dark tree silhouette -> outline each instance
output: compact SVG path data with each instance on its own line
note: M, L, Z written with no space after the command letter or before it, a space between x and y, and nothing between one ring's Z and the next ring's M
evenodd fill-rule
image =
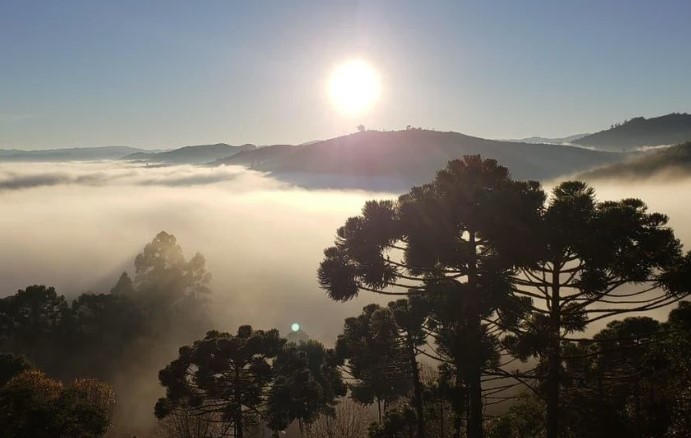
M519 398L504 414L490 421L487 434L488 438L540 438L544 437L544 426L545 428L544 413L545 409L543 401L531 394L523 394Z
M76 298L72 303L70 311L70 317L67 321L65 330L70 339L69 346L65 349L75 358L68 361L70 369L69 375L88 375L106 379L112 377L121 370L122 362L131 353L130 348L136 339L148 333L143 311L127 296L119 294L93 294L85 293Z
M69 307L65 297L57 294L54 288L41 285L33 285L10 296L0 299L0 349L25 355L42 367L50 366L55 354L62 352L61 347L65 346L67 340L65 336L65 322L69 317Z
M304 425L313 423L321 414L334 415L334 407L337 403L337 397L346 395L346 387L342 379L334 351L327 349L319 342L311 340L297 345L290 343L279 353L273 363L273 373L275 377L269 393L267 410L269 426L276 431L285 429L293 420L298 420L301 437L304 433Z
M416 296L409 299L400 299L389 303L388 308L392 311L404 349L408 358L413 384L413 406L416 412L417 432L418 438L424 438L426 433L423 392L423 383L420 376L420 368L417 360L418 348L426 343L426 334L423 327L427 319L429 311L426 301L416 299Z
M363 404L377 403L380 422L382 417L382 402L386 411L387 407L408 393L410 389L410 364L404 347L401 343L395 319L390 309L371 304L365 307L361 315L345 319L343 334L339 335L336 346L336 350L340 360L346 360L346 369L355 382L350 384L351 395L354 400Z
M370 427L368 433L369 438L406 438L413 437L416 426L415 416L416 417L415 411L410 406L404 406L388 411L382 420L378 423L373 423Z
M113 288L111 288L110 293L112 295L116 295L131 296L135 293L134 284L131 278L127 272L123 272Z
M4 386L12 378L24 371L35 369L34 365L24 356L7 353L0 353L0 387Z
M613 321L587 341L566 341L562 342L563 360L560 397L563 408L560 413L560 436L575 436L587 438L603 438L615 436L630 437L672 438L689 436L691 370L688 352L691 345L691 303L682 300L677 308L670 312L667 322L662 323L651 318L638 316ZM491 422L489 437L522 437L545 436L544 399L538 395L525 394L507 412ZM544 360L537 368L547 368Z
M197 301L203 298L209 291L208 286L211 276L205 269L205 260L202 254L196 253L189 261L185 259L182 250L174 236L162 231L143 250L135 259L135 275L133 283L135 289L140 298L153 301L159 308L163 306L170 307L181 303L187 304L189 300ZM118 283L124 282L126 287L127 280L121 277Z
M393 295L425 295L435 299L437 328L456 333L456 340L463 338L464 342L447 343L444 347L454 364L461 367L459 374L467 384L470 403L468 433L469 438L477 438L483 436L482 399L482 371L495 366L496 358L488 349L494 342L482 320L495 315L510 297L511 287L508 277L514 266L529 262L531 245L524 241L524 231L536 225L545 197L537 182L524 183L511 180L507 169L490 160L483 160L478 156L468 156L462 160L450 161L446 169L439 172L433 182L413 189L396 201L367 202L360 217L351 218L338 231L335 246L327 249L318 273L320 284L334 300L348 301L362 291Z
M671 423L668 432L669 438L679 438L691 436L691 356L689 352L691 348L691 301L679 302L679 306L670 313L665 329L672 334L663 345L663 352L673 358L671 372L666 374L670 383L669 387L672 400ZM686 281L691 281L691 275L687 275Z
M666 306L677 301L689 292L678 279L685 262L681 255L681 248L671 229L666 226L667 217L658 213L649 213L644 203L636 199L627 199L617 202L597 202L593 189L581 182L565 182L556 187L539 223L534 230L527 230L539 252L538 262L524 267L513 279L515 295L525 298L531 313L524 321L517 337L507 339L512 351L520 357L534 355L546 361L546 371L544 376L547 405L547 438L557 438L558 432L560 375L562 364L562 341L567 340L570 333L583 331L589 323L631 312L641 312Z
M16 438L101 438L109 428L115 402L114 393L108 385L93 379L78 379L66 388L58 381L51 379L39 370L29 369L21 372L12 378L0 388L0 428L5 436Z
M179 357L159 372L160 383L166 388L166 397L159 400L155 408L156 416L161 419L173 414L176 409L189 409L199 414L218 413L225 422L233 424L236 438L243 438L246 424L253 424L262 413L267 389L272 379L270 360L278 355L285 343L276 330L254 330L249 326L241 326L236 335L211 331L201 340L196 341L193 345L180 348Z

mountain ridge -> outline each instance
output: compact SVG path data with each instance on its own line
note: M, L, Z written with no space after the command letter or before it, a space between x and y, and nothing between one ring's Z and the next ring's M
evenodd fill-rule
M691 141L691 114L681 113L673 113L652 118L636 117L619 124L615 124L608 129L586 136L574 141L574 143L603 150L614 151L629 151L646 147L668 145L676 145Z
M501 164L507 166L516 178L544 180L571 174L618 161L623 158L623 154L590 150L578 147L510 142L484 139L454 132L445 132L413 129L398 131L364 131L309 144L294 146L278 145L244 152L215 163L219 164L240 165L268 173L277 178L288 182L312 187L396 190L427 182L450 160L476 154L495 159Z
M216 143L218 144L186 146L161 152L155 152L151 153L143 151L138 152L122 157L123 160L136 161L143 161L148 163L167 164L204 164L228 157L240 152L257 149L256 145L248 144L238 146L234 146L224 143Z
M119 159L129 154L142 152L142 149L125 146L104 146L100 147L74 148L61 148L38 150L0 149L0 161L23 162L64 161L82 161Z
M691 176L691 142L662 149L636 154L621 162L600 167L583 173L578 176L584 179L614 179L637 180L658 178L672 180Z

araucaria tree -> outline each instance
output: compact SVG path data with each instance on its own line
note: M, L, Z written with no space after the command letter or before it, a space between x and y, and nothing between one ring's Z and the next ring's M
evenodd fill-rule
M529 306L531 316L524 320L516 336L509 344L514 353L523 357L534 355L541 359L543 366L537 368L546 371L537 375L544 383L544 390L547 403L547 438L556 438L559 433L559 392L563 362L562 345L571 333L583 331L592 322L631 312L641 312L666 306L679 300L688 293L683 274L689 263L682 257L680 244L667 224L667 217L661 214L648 212L645 203L636 199L626 199L616 202L597 202L593 189L581 182L565 182L555 188L536 228L528 233L537 251L536 263L525 266L513 280L515 294L533 301Z
M411 387L410 382L409 363L406 358L405 351L399 340L398 331L393 315L390 310L375 304L370 304L364 308L360 316L347 318L344 324L344 332L337 338L336 351L339 359L345 362L345 367L352 380L350 384L351 398L364 405L377 404L378 420L382 420L382 404L384 409L408 393Z
M211 331L201 340L196 341L192 346L181 347L178 358L158 373L160 382L166 389L166 397L159 400L155 409L156 417L163 418L175 414L176 410L190 410L201 415L215 413L221 416L222 421L233 425L235 438L243 438L246 425L256 423L265 402L266 391L272 377L270 360L278 355L286 341L280 338L277 330L262 331L253 329L249 326L241 326L236 335Z
M411 297L411 299L401 299L388 303L387 307L371 304L364 307L360 316L345 319L344 332L338 337L336 348L339 359L344 361L345 368L353 380L349 385L352 399L362 404L369 405L376 402L379 422L382 422L382 402L385 412L390 405L410 393L412 387L412 405L415 411L418 437L426 437L423 404L423 390L417 358L418 348L426 342L424 326L428 314L426 304Z
M280 338L277 330L254 330L249 326L241 326L236 335L212 331L192 345L181 348L179 357L159 373L160 382L166 389L166 397L159 400L155 408L155 414L160 419L177 416L182 419L194 417L199 420L219 423L221 427L206 430L213 437L229 436L226 431L232 429L232 437L239 438L246 436L249 426L260 428L267 426L276 432L284 429L297 419L302 434L304 424L310 424L323 414L333 414L337 398L347 393L338 366L339 362L333 350L327 349L316 340L297 345Z
M468 438L480 438L483 434L482 401L482 372L496 365L495 340L490 328L483 321L506 309L518 308L508 304L512 299L510 277L516 268L530 261L531 246L525 240L526 232L537 225L545 197L537 182L514 182L505 167L499 166L495 160L483 160L478 156L469 156L449 163L447 168L439 172L433 182L413 189L395 201L370 201L364 206L361 216L351 218L338 230L335 246L327 249L318 273L320 285L333 300L345 301L353 298L363 291L396 296L419 296L433 301L431 317L435 332L444 334L436 339L438 348L443 348L449 362L455 365L467 389L469 402ZM515 315L506 314L506 320L515 319Z
M298 344L289 343L277 356L272 365L274 378L268 396L267 414L268 424L272 430L282 430L297 419L301 436L305 430L305 425L311 425L321 415L334 415L337 398L346 395L346 387L344 383L338 366L339 362L333 350L327 349L319 342L312 340Z

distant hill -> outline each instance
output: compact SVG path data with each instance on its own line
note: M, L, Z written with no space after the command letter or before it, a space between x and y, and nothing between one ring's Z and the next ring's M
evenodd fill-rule
M664 116L647 119L643 117L638 117L613 126L614 127L581 138L573 142L581 145L593 147L601 150L616 151L629 151L645 147L681 144L691 140L691 114L672 113Z
M229 157L239 152L257 149L256 146L249 144L238 146L233 146L222 143L210 145L188 146L168 151L155 153L143 152L133 153L122 158L126 160L141 161L163 164L203 164L213 162L217 160Z
M13 150L6 150L0 149L0 162L4 161L23 162L36 162L83 161L104 160L119 159L127 155L137 153L142 150L125 146L108 146L106 147L78 148L70 148L28 151L12 149Z
M535 137L530 137L521 139L513 140L505 140L505 141L526 143L547 144L573 144L578 140L591 134L579 134L566 137L557 138Z
M266 146L239 152L229 157L223 158L210 163L214 165L220 165L224 164L231 165L242 165L249 168L257 168L269 163L273 160L275 160L280 156L291 152L298 146L286 145L274 145L270 146Z
M470 154L480 154L484 157L497 159L500 164L507 166L517 179L548 179L583 171L624 159L622 154L594 151L576 147L508 142L482 139L452 132L441 132L425 130L407 130L390 132L366 131L319 142L297 146L272 146L244 152L216 163L221 164L237 164L268 172L279 179L309 187L334 188L354 188L399 191L428 181L450 160Z
M648 179L652 178L673 179L691 176L691 141L680 145L635 155L628 160L599 168L579 175L584 179Z

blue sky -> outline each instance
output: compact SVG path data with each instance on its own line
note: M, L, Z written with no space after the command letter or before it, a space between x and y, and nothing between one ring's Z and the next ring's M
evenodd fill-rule
M359 122L374 129L403 129L407 124L492 138L512 138L536 135L561 136L604 129L614 122L640 115L649 116L691 111L691 25L691 4L688 0L454 1L244 1L64 0L58 1L0 0L0 148L39 148L116 145L159 148L220 142L265 144L302 142L350 133ZM383 92L372 112L354 119L334 111L326 96L325 83L330 71L340 62L354 57L367 59L381 73Z

